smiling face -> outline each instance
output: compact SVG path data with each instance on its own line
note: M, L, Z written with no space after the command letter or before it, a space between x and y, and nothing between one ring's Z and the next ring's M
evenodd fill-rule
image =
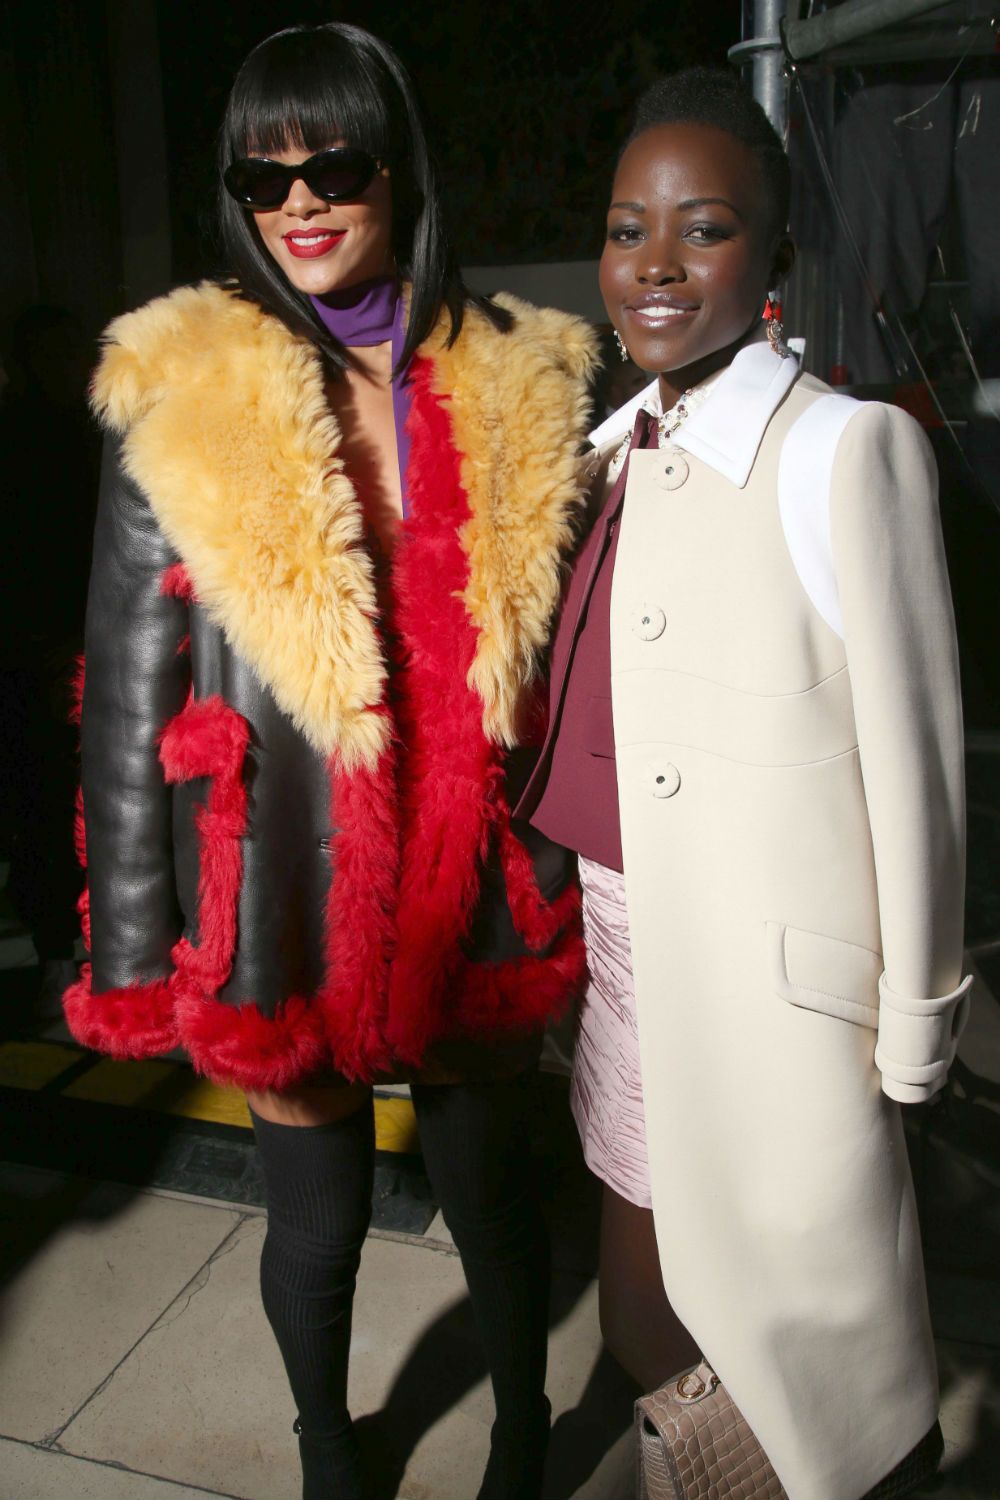
M602 294L611 320L638 366L660 375L661 399L671 406L680 393L728 363L737 349L757 332L766 292L789 271L795 254L789 237L775 230L765 186L754 153L732 134L710 125L664 124L647 128L627 146L616 171L599 276Z
M392 272L392 203L388 169L383 167L358 199L332 204L316 196L302 179L295 180L283 205L273 210L252 212L262 243L294 288L308 295L323 296ZM304 147L266 152L268 159L287 165L298 165L314 153Z

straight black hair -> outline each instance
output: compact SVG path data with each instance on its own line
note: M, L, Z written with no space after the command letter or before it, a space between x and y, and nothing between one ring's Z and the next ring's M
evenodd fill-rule
M364 150L389 165L393 208L392 246L398 274L412 286L406 335L398 366L402 369L432 330L443 308L450 314L449 345L458 338L468 303L478 306L496 327L506 332L514 323L510 313L465 288L445 227L435 166L428 146L414 87L399 58L390 47L362 28L335 22L284 29L259 44L244 61L232 86L218 139L219 221L228 267L243 295L282 320L291 331L310 338L337 374L349 365L345 350L317 318L307 297L293 288L262 244L250 211L235 203L222 185L221 174L232 161L251 155L300 148L313 153L339 142Z

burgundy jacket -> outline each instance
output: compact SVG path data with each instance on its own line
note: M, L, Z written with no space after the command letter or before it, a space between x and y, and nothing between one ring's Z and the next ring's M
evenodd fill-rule
M526 818L550 839L620 872L622 861L610 678L610 597L617 543L617 528L627 483L628 464L626 460L576 561L557 628L552 655L548 728L541 753L516 810L518 818ZM629 451L655 440L655 430L641 413L634 426ZM604 488L599 482L604 466L596 456L592 472L595 495Z

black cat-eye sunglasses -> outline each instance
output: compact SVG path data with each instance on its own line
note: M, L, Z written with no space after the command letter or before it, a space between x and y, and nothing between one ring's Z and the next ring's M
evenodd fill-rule
M235 161L224 171L223 180L228 193L244 207L262 211L278 208L285 202L294 182L303 179L312 193L330 203L347 201L361 196L384 164L365 151L351 147L335 147L316 153L301 163L286 165L266 158L250 157Z

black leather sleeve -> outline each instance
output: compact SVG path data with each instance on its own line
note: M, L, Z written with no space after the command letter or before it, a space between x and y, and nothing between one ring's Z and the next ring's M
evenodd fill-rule
M183 707L189 684L189 657L177 651L187 628L187 605L161 594L162 571L177 559L159 529L145 496L123 471L116 444L107 443L104 454L86 625L86 669L82 724L82 774L91 919L94 993L164 976L170 970L170 949L182 931L172 856L172 795L158 758L158 737L165 723Z

